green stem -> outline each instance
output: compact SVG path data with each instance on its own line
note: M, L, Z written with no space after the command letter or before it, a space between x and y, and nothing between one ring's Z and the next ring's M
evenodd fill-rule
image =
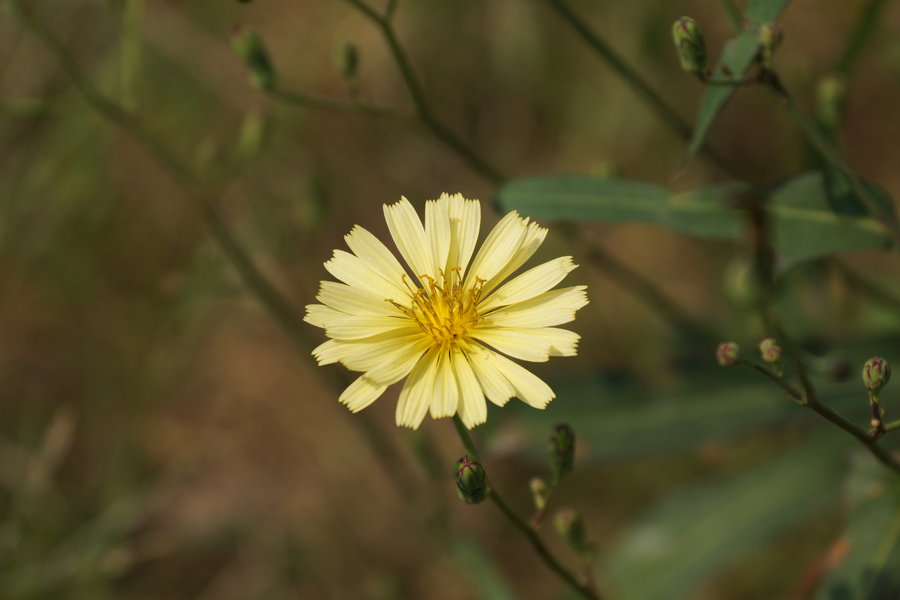
M450 128L437 118L427 101L424 89L411 65L405 51L399 41L389 18L381 15L361 0L346 0L377 26L388 46L394 60L397 65L420 120L435 136L451 149L477 172L491 182L497 184L501 183L505 178L500 172L483 158L470 146L454 134Z
M657 114L672 130L685 140L692 139L692 129L660 95L598 34L589 27L586 23L569 5L565 0L546 0L549 4L597 54L601 56L613 69ZM704 154L721 170L734 179L740 179L721 156L704 143L701 149Z
M855 425L844 416L821 402L814 396L809 396L789 384L764 367L743 359L740 364L751 367L779 385L786 394L798 403L808 408L857 439L881 463L896 473L900 475L900 461L890 452L883 447L865 431ZM900 420L885 426L885 430L889 431L891 427L900 428Z
M896 420L889 423L884 424L884 430L886 433L900 429L900 420Z
M574 575L562 566L552 554L535 531L518 515L511 508L503 499L492 484L489 493L489 498L511 524L519 530L529 541L541 560L558 576L582 597L591 600L600 600L598 593L586 585L579 582ZM467 452L471 457L480 462L477 451L469 433L458 414L453 417L455 428Z
M733 0L719 0L720 5L728 17L734 28L737 33L741 33L743 30L743 17L740 10L734 2Z
M867 42L871 39L874 29L878 26L882 12L887 4L887 0L870 0L862 10L860 18L845 48L836 70L841 75L845 77L849 75L859 58Z

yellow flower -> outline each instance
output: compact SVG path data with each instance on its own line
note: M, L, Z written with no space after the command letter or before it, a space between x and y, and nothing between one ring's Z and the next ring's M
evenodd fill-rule
M355 413L379 398L388 386L406 378L396 409L396 424L417 429L428 411L434 419L459 414L467 428L483 423L487 417L486 398L500 407L514 396L541 410L556 396L545 382L503 354L525 361L544 362L551 356L575 356L580 335L554 326L573 321L576 311L587 304L586 285L550 290L576 267L570 256L546 262L506 281L538 249L548 231L514 212L507 214L490 232L473 260L481 219L479 201L443 194L440 199L426 202L424 225L407 199L383 208L390 233L413 278L382 242L362 227L355 226L345 238L352 254L338 249L324 267L342 283L322 280L317 303L306 307L305 321L324 329L330 339L312 351L320 365L338 362L363 374L344 390L339 400Z

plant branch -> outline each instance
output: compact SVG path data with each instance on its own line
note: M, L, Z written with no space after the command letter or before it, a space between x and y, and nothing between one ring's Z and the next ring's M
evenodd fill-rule
M514 512L492 485L490 485L488 497L513 526L521 532L529 541L542 561L558 576L568 584L579 595L590 600L602 600L597 592L586 585L579 582L574 575L560 564L543 542L535 530L531 527L518 515ZM467 452L476 460L480 461L477 450L466 428L458 414L453 417L455 428Z
M662 96L655 91L602 37L590 28L587 24L569 5L565 0L546 0L549 4L597 54L601 56L613 69L657 114L672 130L685 140L690 140L693 134L691 126L681 118ZM704 142L701 148L704 155L708 158L723 172L735 179L740 179L720 155Z
M346 0L374 24L381 33L400 72L419 119L441 141L450 148L477 172L492 183L498 184L506 178L482 157L470 146L454 134L450 128L437 118L426 98L424 90L404 50L397 37L389 17L380 15L362 0Z

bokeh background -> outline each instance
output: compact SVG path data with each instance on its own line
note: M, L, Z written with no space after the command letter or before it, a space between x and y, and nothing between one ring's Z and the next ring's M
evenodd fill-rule
M25 2L103 94L130 110L177 161L175 169L87 104L58 59L4 1L0 28L0 598L448 598L564 598L567 593L491 505L465 506L456 499L450 471L462 448L449 421L428 421L415 433L393 426L395 389L361 415L352 415L335 401L347 378L338 366L318 368L308 352L325 337L299 320L325 274L322 263L355 223L385 236L381 206L404 195L417 205L446 191L482 199L489 224L497 185L472 170L416 119L402 78L378 30L348 3L329 0L232 2L137 0ZM581 509L597 547L600 588L621 589L637 571L620 548L677 548L680 541L655 539L646 522L691 505L692 495L712 488L735 513L757 515L734 530L727 514L695 535L716 542L671 568L678 582L657 597L726 598L805 597L841 555L841 484L854 455L842 436L750 375L718 371L711 341L687 334L578 251L584 235L663 291L681 309L724 339L759 340L762 332L742 301L742 245L698 240L641 224L555 227L537 259L572 253L583 266L566 281L589 284L591 302L573 326L583 337L580 356L536 366L559 394L547 412L491 408L488 424L475 432L492 478L521 513L530 511L528 479L548 472L543 455L551 426L565 419L581 434L578 469L563 485L557 502ZM678 190L726 179L707 159L688 160L682 140L543 2L532 0L399 2L394 24L436 115L509 178L554 173L591 173L645 180ZM862 14L874 3L884 5L847 80L846 111L836 139L854 170L899 195L900 5L858 0L794 0L781 18L787 36L775 65L798 99L813 112L817 85L836 68ZM860 359L881 350L889 360L900 321L895 309L859 294L833 264L822 262L793 271L782 296L793 334L826 354L824 373L848 357L855 380L835 390L866 408L855 378ZM668 28L683 13L697 18L714 55L733 31L716 1L573 2L573 6L690 123L703 87L678 68ZM747 180L768 185L817 164L800 131L774 95L750 87L736 95L712 130L709 143ZM229 42L237 25L253 29L264 39L283 91L359 99L402 112L399 118L299 107L255 90ZM212 204L260 270L290 303L295 326L273 318L216 242L203 202ZM897 258L874 251L845 257L841 263L899 293ZM828 461L837 466L759 515L767 496ZM340 61L349 42L359 51L355 82L342 77ZM793 451L793 441L822 437L827 451ZM193 172L208 190L202 199L177 170ZM566 561L576 559L548 527L547 539ZM786 454L794 463L765 470Z

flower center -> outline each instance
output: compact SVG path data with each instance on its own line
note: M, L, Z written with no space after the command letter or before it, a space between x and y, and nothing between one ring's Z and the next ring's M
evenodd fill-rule
M474 284L467 289L463 288L460 267L453 267L448 275L441 270L438 280L426 275L421 276L420 280L427 285L423 288L415 288L403 277L411 295L411 305L407 307L393 301L388 300L409 317L439 345L448 345L467 338L469 332L479 319L477 308L484 281L477 278Z

